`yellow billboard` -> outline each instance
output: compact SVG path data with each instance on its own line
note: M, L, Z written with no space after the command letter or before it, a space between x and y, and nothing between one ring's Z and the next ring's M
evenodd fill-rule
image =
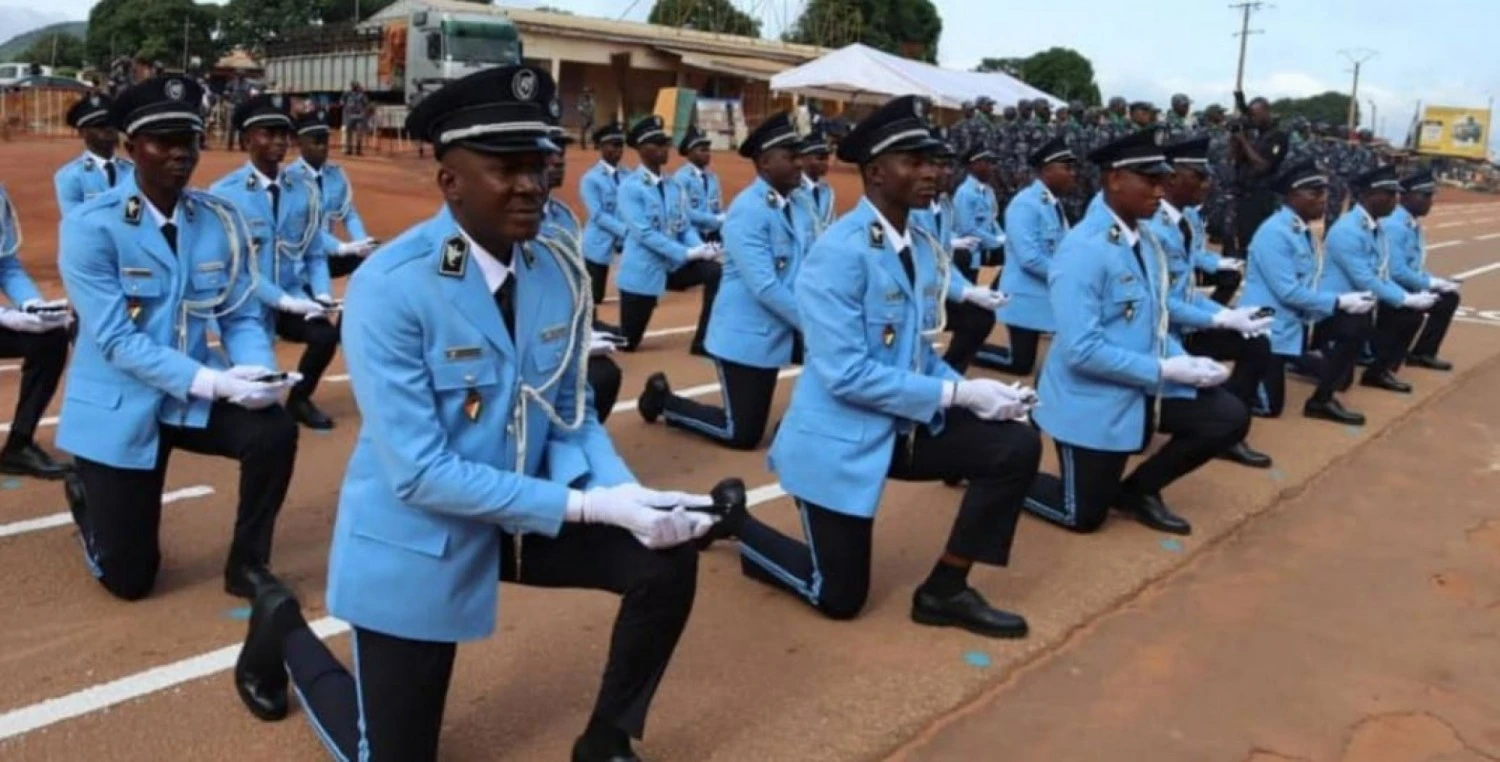
M1427 106L1424 110L1418 133L1417 152L1424 154L1452 156L1485 160L1490 134L1490 111L1485 109L1437 106Z

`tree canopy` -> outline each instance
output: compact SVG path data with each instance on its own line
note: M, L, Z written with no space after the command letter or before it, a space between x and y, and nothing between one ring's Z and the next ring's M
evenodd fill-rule
M1069 48L1054 47L1023 58L984 58L975 70L983 72L1003 72L1053 96L1069 101L1081 101L1087 106L1100 106L1101 98L1090 59Z
M1314 123L1321 122L1333 125L1345 125L1348 120L1350 98L1348 94L1334 91L1330 91L1305 98L1282 98L1271 103L1271 110L1284 120L1292 116L1301 116ZM1359 111L1356 105L1356 124L1359 117Z
M648 17L650 23L710 32L752 37L759 37L761 33L761 22L734 6L729 0L657 0Z
M942 20L932 0L808 0L801 15L783 36L786 41L835 48L858 42L883 51L927 62L936 62L939 42L942 31Z
M85 64L86 53L84 41L73 35L61 33L50 33L36 40L18 59L23 62L59 67L80 68Z
M211 65L222 48L209 34L215 27L219 11L217 6L207 4L199 5L190 0L101 0L90 10L88 32L85 44L88 62L100 67L107 66L115 56L143 56L170 66L181 65L186 41L186 53Z

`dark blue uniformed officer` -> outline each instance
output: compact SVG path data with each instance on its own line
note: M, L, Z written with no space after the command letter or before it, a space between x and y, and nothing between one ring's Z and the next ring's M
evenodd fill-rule
M1407 364L1439 371L1452 371L1452 364L1438 357L1441 345L1460 302L1458 283L1435 275L1425 269L1427 246L1420 220L1430 211L1436 186L1430 170L1422 170L1400 181L1402 192L1400 206L1389 216L1381 220L1381 227L1391 251L1390 267L1392 278L1407 291L1430 291L1438 294L1437 301L1427 313L1422 330L1407 355Z
M91 570L108 591L127 600L141 599L151 591L162 559L158 540L164 479L171 454L176 448L240 461L238 514L224 575L226 592L247 598L272 578L267 570L275 522L294 470L297 426L278 403L287 382L270 380L277 364L254 292L249 236L238 212L228 201L187 187L199 157L201 87L185 77L160 77L129 87L114 102L110 119L126 136L126 149L137 164L135 176L73 210L61 224L59 270L80 322L57 433L58 446L76 455L76 475L68 477L67 494ZM206 334L215 324L223 352L210 351Z
M556 150L547 133L560 114L551 77L538 68L515 66L490 68L446 85L411 109L407 132L434 144L445 205L438 213L382 246L352 277L347 295L347 360L363 423L343 484L329 558L328 611L352 625L353 670L346 669L307 626L292 595L279 585L257 597L234 677L241 699L256 717L273 721L286 715L288 674L318 735L335 759L429 762L437 758L444 710L458 643L485 638L495 630L500 580L535 586L604 590L622 595L601 687L587 728L573 747L573 762L636 761L629 737L642 735L648 709L689 616L696 586L697 551L688 543L711 528L711 517L679 508L711 504L710 498L650 490L638 484L588 406L584 375L590 327L588 280L578 253L539 240L547 155Z
M1186 355L1170 332L1168 271L1164 255L1144 239L1144 222L1157 212L1161 197L1160 178L1169 173L1157 130L1145 129L1101 146L1088 157L1103 169L1102 197L1063 241L1049 269L1049 291L1057 327L1048 361L1042 366L1036 422L1054 439L1059 455L1061 477L1041 476L1025 506L1037 515L1075 531L1090 532L1100 528L1111 507L1120 507L1151 528L1178 534L1190 533L1190 524L1166 508L1161 491L1243 439L1250 425L1246 405L1219 387L1230 371L1211 359ZM1130 456L1143 451L1158 428L1172 438L1122 481Z
M341 165L328 161L330 130L326 112L317 109L298 116L293 123L299 155L298 161L287 167L284 173L290 180L310 182L317 187L323 226L331 236L336 225L342 223L349 238L326 256L330 277L339 278L351 274L374 249L376 241L368 235L363 221L355 207L351 180Z
M73 105L66 114L67 124L78 131L85 145L84 154L62 166L53 177L59 209L64 215L80 204L128 179L135 167L128 159L117 157L118 132L109 119L111 101L106 95L91 93Z
M969 480L944 552L912 597L911 618L922 624L959 627L991 637L1019 637L1028 631L1024 618L993 608L967 581L971 564L1006 565L1026 488L1034 478L1041 452L1036 432L1021 421L1028 409L1028 391L989 379L965 380L934 353L931 338L941 325L948 265L945 249L930 233L911 224L912 210L928 207L936 193L937 169L931 157L943 146L929 134L925 101L909 96L890 101L859 123L838 147L839 159L860 166L865 197L821 236L804 261L794 289L806 344L805 368L771 448L769 462L786 491L795 497L806 537L801 542L751 518L740 535L743 573L798 595L828 617L855 618L866 603L870 585L874 520L887 478L916 481Z
M767 119L740 145L739 154L755 162L758 178L733 199L722 229L726 260L705 343L722 384L723 407L707 405L672 393L665 373L655 373L648 379L637 409L648 423L664 415L666 423L735 449L754 449L760 443L770 412L779 370L792 360L794 338L801 324L792 287L810 240L807 235L813 226L810 206L793 202L789 196L800 186L802 174L795 155L800 141L788 113L783 112Z

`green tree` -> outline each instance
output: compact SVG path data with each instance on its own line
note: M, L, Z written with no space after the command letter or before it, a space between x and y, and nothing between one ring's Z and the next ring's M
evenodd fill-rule
M1087 106L1100 106L1101 100L1092 65L1088 58L1071 49L1056 47L1023 58L984 58L975 70L982 72L1003 72L1053 96L1070 101L1081 101Z
M76 69L84 65L86 53L84 41L72 35L55 33L46 35L38 39L18 59L23 62L59 67L68 67Z
M265 43L285 35L289 30L306 28L322 20L325 6L317 2L310 3L303 0L230 0L222 9L220 30L226 43L231 46L239 46L257 52L264 50ZM347 12L353 16L352 2Z
M750 37L759 37L761 33L761 23L736 7L728 0L656 0L647 20L653 24Z
M942 20L932 0L808 0L801 15L783 37L786 41L835 48L858 42L883 51L927 62L935 62L942 30Z
M206 65L212 65L221 49L220 43L211 37L218 14L216 6L196 4L190 0L101 0L90 10L89 29L85 45L88 63L106 69L115 56L140 56L159 61L169 67L181 66L185 37L188 56L200 58Z
M392 4L393 0L322 0L318 4L321 8L321 21L325 24L329 24L360 21L368 18ZM355 19L356 5L358 9L359 18Z
M1330 91L1305 98L1284 98L1271 102L1271 110L1284 120L1292 116L1301 116L1314 123L1321 122L1333 125L1342 125L1347 124L1349 112L1350 98L1348 94L1334 91ZM1356 105L1356 121L1360 118Z

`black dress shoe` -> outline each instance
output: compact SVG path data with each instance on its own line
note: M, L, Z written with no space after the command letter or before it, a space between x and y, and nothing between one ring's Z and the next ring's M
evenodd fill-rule
M622 747L607 751L594 748L585 737L581 736L575 741L571 757L572 762L643 762L630 747L627 740Z
M61 479L72 470L68 465L58 463L46 452L34 443L29 442L23 445L6 448L0 455L0 473L28 476L49 480Z
M737 478L729 478L721 481L712 488L710 495L713 500L713 505L708 511L718 516L719 520L697 542L698 550L705 550L718 540L739 537L743 527L749 516L747 508L748 498L744 482Z
M979 635L1001 638L1021 638L1028 634L1028 626L1025 619L1018 615L992 607L979 592L970 587L947 599L938 598L920 587L914 593L910 617L913 621L925 625L945 627L957 627Z
M651 375L647 380L644 388L638 399L637 411L647 423L653 423L663 414L666 398L670 395L671 391L666 375L659 372Z
M1413 390L1410 384L1400 381L1390 371L1367 372L1362 375L1360 382L1362 386L1376 388L1399 393L1409 393Z
M1271 468L1273 464L1272 457L1253 449L1245 442L1241 441L1237 443L1218 455L1218 458L1231 461L1252 468Z
M1309 418L1326 420L1347 425L1361 426L1365 424L1366 419L1362 414L1345 409L1337 399L1331 399L1325 402L1309 399L1304 406L1304 416Z
M263 589L253 602L246 637L234 669L234 677L237 694L246 707L255 717L268 722L284 719L288 711L288 678L284 663L284 639L287 634L278 627L277 612L285 606L297 607L298 603L294 595L283 586L277 584Z
M263 590L282 586L281 581L262 565L232 563L225 569L225 592L231 595L256 601Z
M1153 529L1171 534L1190 535L1192 530L1189 522L1169 510L1159 495L1127 495L1121 497L1120 508L1133 515L1137 521Z
M287 406L288 411L296 421L311 429L320 430L330 430L334 428L335 424L333 420L319 409L307 398L300 397L288 401Z
M592 330L618 337L624 337L619 326L610 324L599 320L594 320L592 326Z
M1419 367L1437 371L1450 371L1454 368L1451 363L1431 355L1409 355L1407 359L1407 364L1415 367Z

